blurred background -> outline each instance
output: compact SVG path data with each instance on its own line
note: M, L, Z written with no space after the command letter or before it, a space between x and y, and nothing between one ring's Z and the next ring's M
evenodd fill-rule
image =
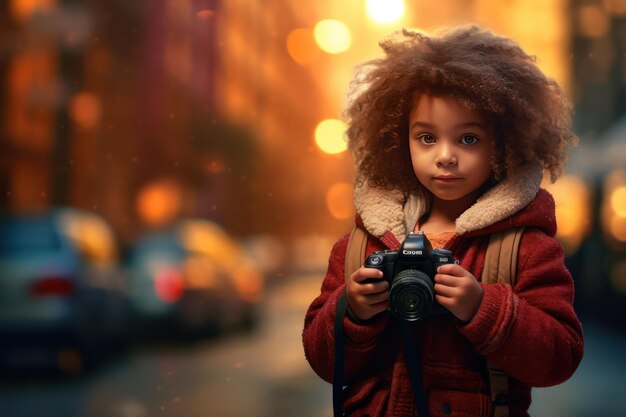
M355 65L381 55L377 42L403 27L429 31L441 26L474 23L515 39L571 96L576 107L574 127L581 144L572 150L566 174L554 184L544 184L556 197L559 236L576 283L576 305L586 333L586 356L574 377L558 387L534 390L533 416L626 416L624 381L626 341L626 0L385 0L302 1L290 0L7 0L0 2L0 364L0 416L331 416L331 386L317 377L305 361L300 340L305 310L318 292L332 243L353 226L352 161L346 150L341 113Z

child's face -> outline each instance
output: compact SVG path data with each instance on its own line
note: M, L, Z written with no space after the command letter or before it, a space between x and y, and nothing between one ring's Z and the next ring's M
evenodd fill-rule
M492 131L485 119L477 111L469 109L457 100L451 98L422 95L416 99L409 115L409 145L413 169L420 183L430 191L437 198L450 201L466 198L472 200L476 198L480 187L491 177L491 166L490 161L495 142Z

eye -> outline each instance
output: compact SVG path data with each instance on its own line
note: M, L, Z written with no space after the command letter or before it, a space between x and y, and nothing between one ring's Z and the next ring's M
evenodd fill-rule
M465 135L460 139L460 143L464 145L473 145L477 143L478 143L479 139L475 136L471 135Z
M423 134L417 137L420 142L427 145L433 144L436 142L435 137L429 134Z

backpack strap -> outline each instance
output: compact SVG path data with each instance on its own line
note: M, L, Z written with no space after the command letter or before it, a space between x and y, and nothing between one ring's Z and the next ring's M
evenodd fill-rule
M366 256L367 238L367 234L365 230L359 226L355 226L351 232L348 243L345 259L345 278L349 277L353 273L362 266Z
M481 277L482 282L489 283L495 282L508 284L514 287L517 277L517 261L519 246L524 229L523 226L494 233L490 237L483 269ZM494 408L494 417L509 417L509 412L508 375L503 370L499 369L491 362L487 362L491 395Z
M495 282L504 283L514 286L516 281L517 257L519 246L524 229L523 227L504 230L491 234L481 277L482 282L489 283Z

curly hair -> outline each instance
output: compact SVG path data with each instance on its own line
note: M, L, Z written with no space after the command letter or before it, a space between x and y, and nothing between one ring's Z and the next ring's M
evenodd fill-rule
M348 127L347 132L348 144L357 164L357 183L367 181L369 185L390 188L398 188L408 193L421 188L412 168L408 142L408 119L414 100L422 94L451 97L460 101L469 108L478 110L493 126L497 151L491 161L495 180L502 180L528 161L540 161L553 182L561 173L565 164L568 145L576 140L571 130L572 105L557 83L543 74L535 63L536 58L528 55L511 39L499 36L476 26L465 26L432 36L406 30L379 44L385 53L383 58L368 61L357 67L357 75L350 84L352 98L344 112Z

